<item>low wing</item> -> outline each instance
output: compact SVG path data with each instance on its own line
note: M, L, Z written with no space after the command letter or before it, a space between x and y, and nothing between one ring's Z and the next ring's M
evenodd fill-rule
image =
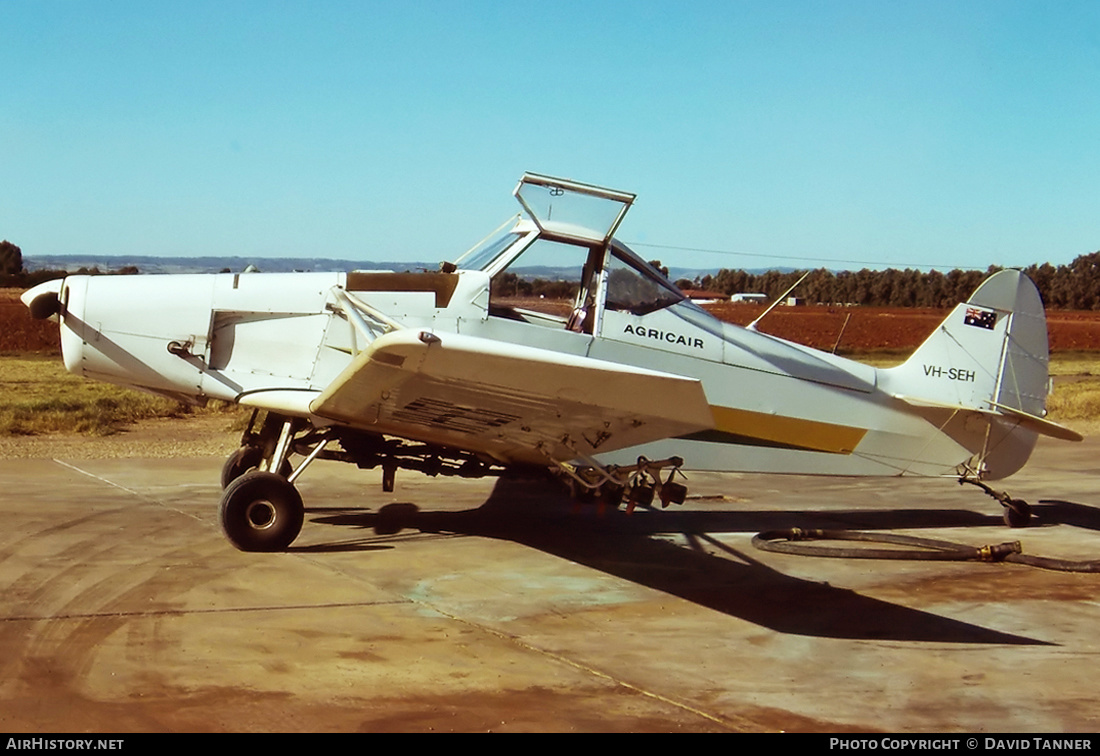
M309 407L312 414L360 428L485 453L502 462L530 462L565 461L714 427L714 420L699 380L531 347L457 334L404 329L392 332L373 341Z

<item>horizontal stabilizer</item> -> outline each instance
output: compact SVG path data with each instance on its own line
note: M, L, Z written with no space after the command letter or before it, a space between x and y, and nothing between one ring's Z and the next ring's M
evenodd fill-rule
M1083 441L1083 436L1075 431L1066 427L1015 408L991 401L992 405L998 409L1021 420L1023 426L1041 434L1063 440L1078 442Z
M1012 407L1007 406L991 400L986 401L998 411L983 409L902 395L895 395L896 398L912 406L919 407L928 407L981 413L992 416L1008 416L1020 422L1023 427L1043 435L1063 440L1079 442L1083 440L1083 436L1069 428L1037 416Z

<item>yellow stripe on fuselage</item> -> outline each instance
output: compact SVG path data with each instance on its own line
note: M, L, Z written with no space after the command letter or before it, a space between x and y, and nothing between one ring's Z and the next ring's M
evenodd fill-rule
M835 424L712 405L711 409L716 422L715 431L771 444L815 451L842 454L851 454L866 433L866 429Z

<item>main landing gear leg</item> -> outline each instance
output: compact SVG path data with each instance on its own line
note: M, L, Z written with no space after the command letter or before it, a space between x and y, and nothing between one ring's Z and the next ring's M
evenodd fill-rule
M964 476L959 478L959 484L970 484L980 488L988 495L998 501L1004 508L1003 518L1006 525L1013 528L1026 527L1031 519L1031 508L1025 500L1011 498L1007 492L996 491L983 482L974 478Z
M328 441L328 437L322 434L304 460L295 470L288 459L295 445L295 436L303 427L302 421L269 413L258 433L253 433L254 416L242 439L242 446L228 458L222 472L223 493L220 505L220 518L223 531L230 542L241 551L269 552L285 550L299 535L304 521L304 505L294 482L307 466L318 457ZM309 443L308 434L300 442Z
M241 446L230 454L223 466L221 476L221 484L223 489L236 479L251 470L257 469L271 471L276 469L282 477L286 478L290 476L292 469L289 461L287 444L293 435L295 420L272 413L268 413L258 431L254 430L258 412L254 410L247 427L241 438ZM278 464L274 462L280 447L282 441Z

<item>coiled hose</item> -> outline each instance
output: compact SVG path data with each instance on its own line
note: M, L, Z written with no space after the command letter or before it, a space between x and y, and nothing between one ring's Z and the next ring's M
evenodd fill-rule
M1024 555L1019 541L976 547L932 539L890 534L867 533L858 531L792 528L794 529L766 531L758 534L752 540L754 547L764 551L822 557L876 559L900 559L904 560L1010 562L1051 570L1088 573L1100 572L1100 560L1076 561ZM848 548L808 544L804 542L821 540L881 543L910 547L905 549Z

